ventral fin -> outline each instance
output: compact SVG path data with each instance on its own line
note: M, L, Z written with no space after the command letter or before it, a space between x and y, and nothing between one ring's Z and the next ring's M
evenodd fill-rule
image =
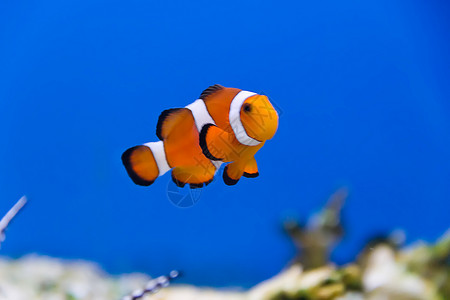
M233 185L237 184L237 183L243 174L243 171L239 168L237 163L231 163L227 165L226 165L223 172L223 179L225 184L228 185Z
M257 163L254 157L253 157L245 164L243 176L247 178L254 178L259 176L258 167L257 168Z

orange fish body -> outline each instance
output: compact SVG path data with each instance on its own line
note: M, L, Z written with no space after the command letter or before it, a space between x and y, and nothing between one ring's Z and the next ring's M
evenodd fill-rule
M278 126L278 114L266 96L260 95L234 88L228 88L218 85L213 85L204 91L198 100L184 108L176 108L163 111L158 120L156 133L161 141L149 143L133 147L124 152L121 159L130 177L136 184L147 186L152 184L157 178L172 169L172 180L181 187L188 183L191 188L199 188L210 183L222 163L227 163L223 173L224 182L229 185L235 185L242 176L247 177L255 177L259 175L257 164L254 156L267 140L273 138Z

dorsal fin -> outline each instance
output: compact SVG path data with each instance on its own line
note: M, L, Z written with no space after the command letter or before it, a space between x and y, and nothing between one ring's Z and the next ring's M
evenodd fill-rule
M185 117L190 114L189 109L185 108L171 108L173 109L164 110L160 115L157 123L156 134L160 140L164 140L167 136L176 126L180 120L181 120Z
M202 92L199 98L205 100L206 97L224 88L222 85L216 84L211 86L210 86Z

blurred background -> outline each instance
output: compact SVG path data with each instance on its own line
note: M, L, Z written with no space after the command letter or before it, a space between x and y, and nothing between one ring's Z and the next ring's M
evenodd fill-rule
M141 271L156 276L175 268L185 271L184 282L216 286L250 286L275 274L293 258L295 249L280 227L284 218L304 218L321 207L334 190L345 185L351 193L343 213L348 234L333 255L334 262L343 263L354 258L368 238L398 228L404 229L409 242L419 239L434 241L449 227L450 167L450 5L445 1L404 0L334 1L172 1L168 2L81 0L4 1L0 5L0 212L5 212L25 193L30 203L7 232L7 242L2 245L1 254L13 257L36 253L59 257L94 260L110 273ZM257 155L260 177L256 179L243 179L234 187L225 186L220 177L202 192L197 204L189 208L177 208L166 198L170 174L159 179L150 188L135 186L125 172L120 159L122 152L131 146L157 140L154 129L161 110L188 105L208 86L216 83L266 94L280 111L279 132Z

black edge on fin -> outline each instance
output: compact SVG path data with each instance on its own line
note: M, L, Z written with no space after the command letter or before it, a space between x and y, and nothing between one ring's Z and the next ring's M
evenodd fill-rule
M243 175L244 177L249 178L255 178L259 176L259 172L254 173L250 173L244 172Z
M172 181L179 187L183 188L186 184L186 183L179 181L173 174L173 173L172 171L171 178L172 176Z
M163 140L163 138L161 135L162 130L162 126L166 118L171 114L181 109L182 108L171 108L173 109L168 109L163 111L159 116L156 128L156 133L157 137L161 140Z
M135 184L143 186L149 186L155 181L151 181L145 180L140 177L136 174L132 168L130 161L130 157L134 150L141 147L146 147L142 145L138 145L131 148L130 148L123 153L121 157L123 165L124 165L127 172L129 176Z
M228 166L227 165L224 169L223 174L223 179L225 184L231 186L231 185L235 185L239 180L239 179L236 180L229 177L227 173L227 170Z
M224 87L222 85L216 84L211 86L210 86L202 92L199 98L199 99L203 99L203 100L208 96L214 93L219 90L223 89Z
M210 127L215 125L209 123L203 126L199 135L199 144L201 148L203 153L208 159L216 161L221 161L222 159L216 157L211 154L207 146L206 139L207 132Z
M205 184L205 187L209 185L214 179L214 177L212 178L203 184Z
M209 185L214 179L214 177L209 180L205 182L201 183L191 183L189 184L191 189L193 189L205 187Z
M204 187L203 186L203 183L190 183L189 185L191 189L195 189Z
M206 186L209 184L213 181L214 177L211 179L205 182L199 183L189 183L183 182L177 179L173 174L173 171L171 177L172 177L172 181L179 187L181 188L185 187L186 184L189 184L189 187L192 189L203 188L201 187Z

